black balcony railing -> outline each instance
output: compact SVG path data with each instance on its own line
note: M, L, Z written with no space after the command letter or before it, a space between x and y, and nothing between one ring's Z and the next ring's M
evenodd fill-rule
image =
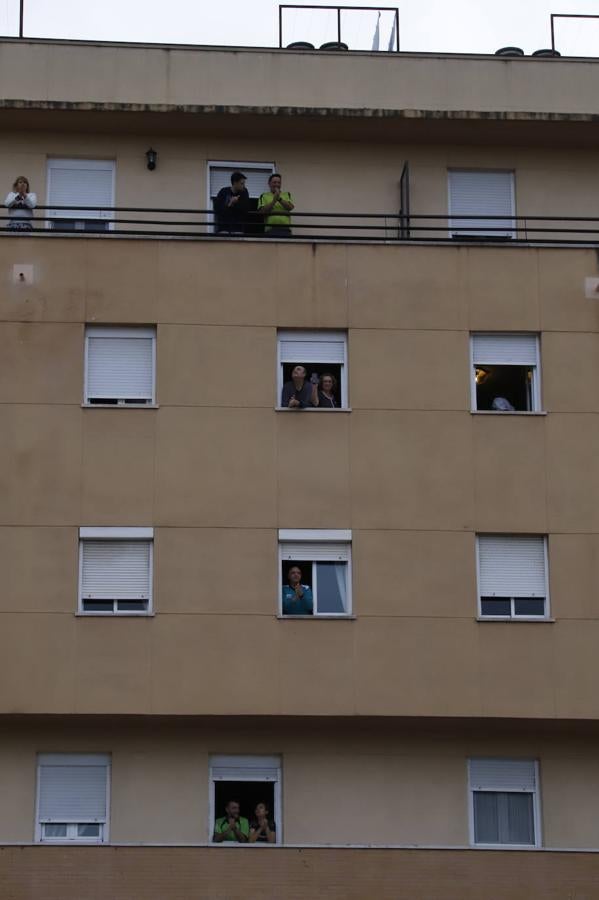
M405 242L481 242L521 244L599 245L599 217L555 216L513 216L471 215L460 217L443 215L423 214L345 212L297 212L292 213L291 234L272 236L285 241L303 240ZM0 233L9 235L33 233L40 236L92 234L109 238L123 237L206 238L231 237L220 232L211 210L132 207L104 207L38 206L32 219L15 219L10 217L7 210L0 211ZM270 238L261 217L252 213L247 221L235 228L234 238Z

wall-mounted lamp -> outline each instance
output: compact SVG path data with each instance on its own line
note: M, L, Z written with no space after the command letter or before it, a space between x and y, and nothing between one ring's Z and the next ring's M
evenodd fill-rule
M147 161L147 168L151 171L155 169L156 167L158 153L153 149L149 148L145 154Z

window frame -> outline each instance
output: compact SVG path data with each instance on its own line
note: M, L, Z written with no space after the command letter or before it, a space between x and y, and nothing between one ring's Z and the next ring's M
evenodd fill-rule
M351 619L355 618L353 611L352 580L352 530L298 529L279 529L278 536L278 618L294 620L341 619ZM346 564L346 609L343 613L317 612L318 604L317 594L318 590L317 583L312 587L314 610L311 615L287 615L283 613L282 593L283 587L282 568L285 561L283 554L283 545L295 543L310 543L320 547L329 543L343 543L347 545L348 558ZM311 561L314 568L317 562L330 561L322 558ZM331 555L331 562L339 562ZM313 568L313 576L316 570Z
M84 337L84 354L83 407L88 408L133 409L153 408L157 407L156 394L157 328L153 326L119 326L97 325L90 323L86 323ZM89 343L90 337L101 338L125 339L135 337L147 339L151 337L152 345L152 378L151 399L127 404L122 398L115 398L117 403L93 403L89 401L88 394L89 366Z
M316 330L308 329L277 329L277 367L275 409L279 411L290 411L285 407L281 406L281 398L284 381L283 366L289 362L282 360L281 345L283 340L297 340L300 336L307 340L314 342L326 343L337 338L342 338L343 348L343 362L327 364L333 366L340 365L340 382L341 406L335 409L315 407L307 407L301 412L331 412L346 411L350 409L349 402L348 369L348 329L320 329Z
M210 753L208 770L209 784L208 823L208 842L212 844L216 815L215 785L216 781L234 783L241 782L256 783L261 782L274 785L274 808L272 812L276 828L276 838L274 845L283 845L282 790L282 774L283 770L281 754L266 755L256 754L220 754ZM252 774L252 767L247 765L248 777L216 778L213 773L214 768L224 768L226 765L217 766L215 762L229 761L230 766L236 768L244 768L243 761L249 759L266 762L265 768L277 768L277 778L273 782L266 778L259 778ZM223 842L218 846L246 846L235 842ZM250 816L247 821L251 821Z
M230 168L232 172L238 170L242 172L246 170L266 170L270 169L272 176L276 171L276 162L242 161L214 160L208 160L206 166L206 208L209 210L207 218L207 223L209 232L214 234L216 223L213 207L213 199L210 191L211 169L219 167Z
M475 535L476 568L477 584L477 619L481 621L518 622L522 621L529 622L542 622L550 620L549 568L548 547L548 534L510 534L483 532ZM511 610L509 616L491 616L482 613L481 575L480 560L480 539L486 537L497 537L495 536L516 538L521 537L537 537L543 539L544 579L545 588L544 603L544 614L539 616L519 615L514 614L514 600L519 598L510 597L510 606Z
M112 759L110 753L98 753L38 752L36 760L36 781L34 843L53 844L72 844L95 845L108 843L110 838L110 819L111 779ZM57 765L65 765L72 759L71 765L85 765L87 760L101 757L105 757L106 781L106 812L105 819L102 823L95 820L82 821L79 819L75 821L58 820L54 823L42 822L40 816L41 768L53 764L48 760L62 757L64 761L53 763ZM100 834L97 838L70 836L68 831L72 831L82 824L100 824ZM66 824L68 834L64 837L44 837L44 828L45 824Z
M68 210L63 210L63 215L55 216L50 215L51 207L50 187L51 183L50 171L53 163L61 162L69 163L71 168L75 169L82 168L95 168L99 170L106 169L110 163L111 175L111 195L110 206L114 207L116 203L116 158L99 158L52 156L46 156L46 207L47 205L45 228L53 230L53 221L57 219L69 219L75 221L82 218L93 219L100 221L113 220L116 214L112 212L102 215L93 215L93 211L88 211L84 217L68 216ZM72 233L79 234L93 233L83 229L74 229ZM113 231L115 227L114 221L108 221L108 231Z
M83 526L79 528L78 595L77 616L123 617L150 617L154 615L153 602L154 562L154 529L145 527L97 527ZM118 600L113 600L113 611L84 610L83 585L83 544L87 541L97 541L103 540L115 542L122 541L140 541L149 543L149 589L147 605L147 609L137 611L133 610L118 610Z
M502 416L509 415L531 415L543 413L541 391L541 359L540 336L539 332L528 332L522 331L514 332L470 331L469 340L471 402L471 412ZM475 338L479 336L491 336L495 338L505 337L507 339L521 336L535 336L536 362L531 366L532 372L531 394L532 410L512 410L508 411L496 410L479 410L477 406L477 391L475 367L480 366L484 367L485 363L478 361L474 362L474 348ZM501 364L486 363L489 366Z
M491 168L451 166L447 168L447 199L448 221L448 238L456 240L472 240L491 241L495 238L502 243L506 238L514 240L518 234L514 227L508 229L504 232L492 232L487 234L464 231L453 232L454 227L459 227L459 222L469 217L456 215L452 212L450 173L468 173L474 175L478 174L482 175L501 174L510 175L510 196L511 208L510 215L505 217L514 219L517 214L516 207L516 192L515 188L516 176L516 168ZM480 231L484 232L484 220L480 220ZM517 227L517 222L513 225Z
M539 772L540 768L538 759L531 760L520 757L488 757L487 759L495 761L508 762L512 761L517 762L522 761L534 763L534 772L535 784L532 792L515 788L504 788L500 791L495 788L474 788L472 784L471 769L471 763L484 757L469 757L467 761L468 818L470 846L474 849L492 850L519 849L540 849L543 845L541 827L542 823ZM477 842L475 832L474 793L503 793L532 794L534 840L533 844L509 843L491 843Z

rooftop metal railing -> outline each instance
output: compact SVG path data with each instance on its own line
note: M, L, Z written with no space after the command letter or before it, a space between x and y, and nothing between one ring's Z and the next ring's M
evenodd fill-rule
M518 216L421 214L350 212L302 212L294 210L291 215L291 232L287 235L276 233L272 236L282 240L409 242L496 242L516 244L582 244L595 246L599 244L599 217L565 216ZM211 209L186 209L131 207L38 206L32 219L17 219L9 217L7 208L0 211L0 235L32 233L39 236L92 234L107 238L130 237L158 237L180 239L230 237L221 232ZM246 221L235 226L227 226L236 238L270 238L261 215L252 212Z

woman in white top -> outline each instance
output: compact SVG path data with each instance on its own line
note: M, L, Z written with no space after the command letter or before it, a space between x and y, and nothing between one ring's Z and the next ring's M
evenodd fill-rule
M18 176L14 182L12 191L8 193L5 201L5 205L8 209L9 220L8 227L11 230L22 231L32 231L32 226L31 221L33 217L33 211L37 202L37 198L35 193L30 192L29 183L28 179L24 176Z

